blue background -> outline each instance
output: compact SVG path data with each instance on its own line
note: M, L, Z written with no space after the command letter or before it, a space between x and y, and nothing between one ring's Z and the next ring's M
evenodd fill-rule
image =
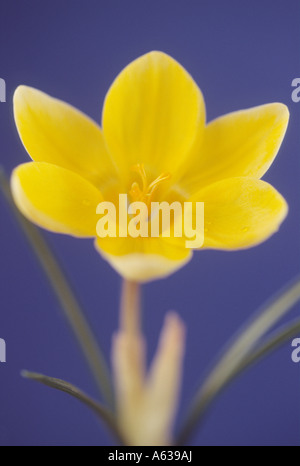
M30 85L71 103L99 121L105 93L117 73L129 62L145 52L158 49L170 54L185 66L202 89L207 103L208 120L231 111L280 100L290 107L291 119L287 134L277 159L265 178L285 196L290 206L290 214L280 231L266 243L248 251L229 253L208 251L195 254L192 263L170 278L144 286L144 327L149 343L149 360L153 354L165 312L175 308L187 323L188 335L181 412L194 392L200 379L225 343L262 303L299 272L300 225L299 220L299 151L300 105L291 101L291 81L300 74L300 4L298 0L225 1L209 0L122 0L99 1L93 0L0 0L0 76L7 82L7 103L0 103L0 161L7 171L29 159L17 136L12 114L12 98L14 90L20 83ZM7 343L7 364L0 364L0 445L111 445L111 438L90 412L76 401L65 395L21 378L20 370L25 368L69 380L95 396L97 392L79 349L51 291L4 201L0 199L1 228L0 255L0 284L1 288L0 335ZM192 439L195 445L300 445L299 365L291 363L291 343L249 371L221 395L203 426ZM120 278L95 252L91 241L78 240L46 233L47 237L62 262L107 356L110 350L111 336L117 325ZM299 314L299 307L291 312L290 316Z

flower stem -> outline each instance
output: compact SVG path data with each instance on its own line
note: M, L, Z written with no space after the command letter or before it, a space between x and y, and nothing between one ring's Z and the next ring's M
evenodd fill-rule
M126 280L124 280L122 286L121 300L120 309L120 329L124 331L126 334L135 335L140 334L141 330L141 297L140 286L138 283Z
M113 405L113 392L110 379L110 375L103 355L74 293L63 271L39 229L26 219L15 206L11 193L9 182L4 172L0 166L0 188L22 230L30 244L53 289L79 343L91 370L98 387L106 402L111 406Z
M122 284L120 307L120 316L119 329L114 335L112 347L112 362L114 382L117 419L118 427L124 438L127 445L136 445L136 429L138 428L140 417L140 405L144 395L145 372L146 368L145 359L145 354L146 344L141 329L140 287L138 283L126 280L124 280Z

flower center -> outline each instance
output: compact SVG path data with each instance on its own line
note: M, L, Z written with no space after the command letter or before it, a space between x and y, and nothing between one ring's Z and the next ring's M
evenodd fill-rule
M171 175L166 172L161 173L156 179L149 184L145 169L143 164L138 164L131 167L132 171L136 172L140 176L142 183L141 187L137 182L133 182L130 189L129 193L134 203L135 201L144 202L147 206L149 210L150 206L155 192L160 184L170 179Z

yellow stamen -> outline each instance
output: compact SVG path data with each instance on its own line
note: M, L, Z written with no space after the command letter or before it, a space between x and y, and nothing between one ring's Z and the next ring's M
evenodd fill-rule
M134 171L140 175L142 182L142 190L137 182L133 183L129 192L129 193L135 203L135 201L145 202L149 208L153 198L153 196L159 185L165 181L169 180L171 177L170 173L164 172L155 179L149 185L145 169L143 164L137 164L132 167L132 171Z

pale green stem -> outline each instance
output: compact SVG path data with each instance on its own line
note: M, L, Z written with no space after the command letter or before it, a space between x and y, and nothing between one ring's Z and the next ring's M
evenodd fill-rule
M98 344L70 285L58 262L55 257L41 232L21 214L15 205L11 194L9 182L3 170L0 167L0 187L14 215L31 246L51 285L54 291L79 343L91 370L98 387L106 402L113 407L113 391L111 383L109 371L106 365L105 359L100 349Z

